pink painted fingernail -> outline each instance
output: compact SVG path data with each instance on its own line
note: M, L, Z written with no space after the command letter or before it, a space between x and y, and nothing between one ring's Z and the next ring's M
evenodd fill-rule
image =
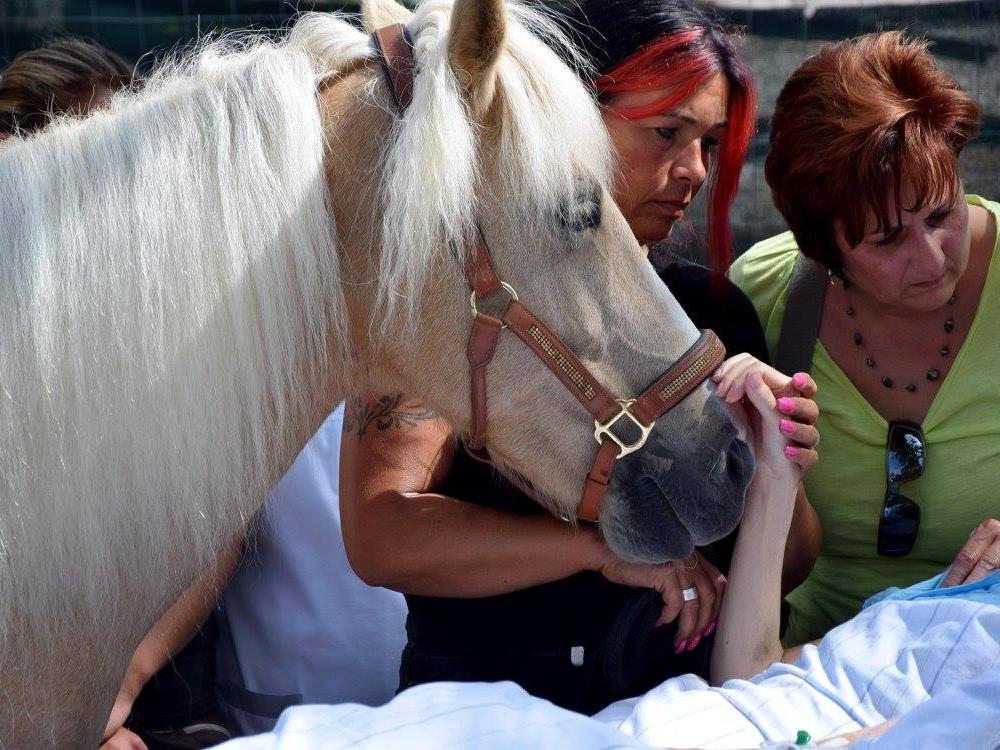
M688 645L687 650L691 651L695 650L702 640L702 636L698 635L693 638Z
M792 446L786 446L784 449L784 453L789 457L794 458L798 456L799 452L799 448Z
M674 654L678 654L682 653L686 649L688 642L687 640L683 640L675 646Z
M803 388L806 383L806 376L802 373L796 373L792 378L793 386L797 389Z
M715 631L717 627L718 621L717 619L711 622L707 628L704 635L707 637L711 636Z
M793 411L794 407L794 402L792 398L786 397L782 397L777 400L777 406L780 412L789 413Z
M779 426L781 431L787 433L791 433L795 431L795 425L792 421L785 419L781 419Z

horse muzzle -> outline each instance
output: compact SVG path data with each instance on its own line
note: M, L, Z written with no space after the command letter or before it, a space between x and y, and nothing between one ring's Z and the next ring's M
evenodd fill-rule
M650 436L644 449L620 458L599 518L605 542L616 555L628 561L656 563L685 558L695 547L706 545L731 533L742 516L745 493L755 471L752 450L717 400L709 397L698 419L700 429L697 433L688 425L670 423L688 421L686 416L669 414ZM704 430L706 422L712 425L711 431ZM692 440L694 434L709 437Z

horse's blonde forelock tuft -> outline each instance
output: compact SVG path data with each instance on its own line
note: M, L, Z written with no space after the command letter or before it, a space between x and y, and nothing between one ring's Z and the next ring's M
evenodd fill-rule
M477 125L471 121L455 73L449 66L447 44L453 1L425 0L419 4L407 28L414 42L418 69L411 106L396 125L385 153L382 189L385 205L378 300L386 326L395 324L401 316L412 322L426 281L426 274L446 252L467 252L476 235L475 221L481 200L517 200L530 224L525 233L548 231L548 224L583 176L609 186L613 153L596 105L578 77L552 50L560 49L568 59L580 61L562 30L544 11L508 1L507 47L499 63L497 89L502 122L499 163L494 170L505 182L502 196L484 194Z

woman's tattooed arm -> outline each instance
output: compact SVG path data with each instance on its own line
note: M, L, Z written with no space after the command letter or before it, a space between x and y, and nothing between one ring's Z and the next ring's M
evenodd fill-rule
M405 399L402 393L379 394L371 398L351 397L347 400L344 419L344 431L356 433L359 441L363 439L372 425L380 431L416 427L419 422L437 419L437 415L418 400Z

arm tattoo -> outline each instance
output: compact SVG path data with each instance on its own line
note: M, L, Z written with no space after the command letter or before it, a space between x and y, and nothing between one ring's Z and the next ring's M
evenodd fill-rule
M437 419L436 413L418 403L404 403L402 392L377 395L374 405L365 399L356 396L348 399L344 419L344 432L356 432L359 442L367 434L369 427L373 425L380 431L416 427L419 422Z

